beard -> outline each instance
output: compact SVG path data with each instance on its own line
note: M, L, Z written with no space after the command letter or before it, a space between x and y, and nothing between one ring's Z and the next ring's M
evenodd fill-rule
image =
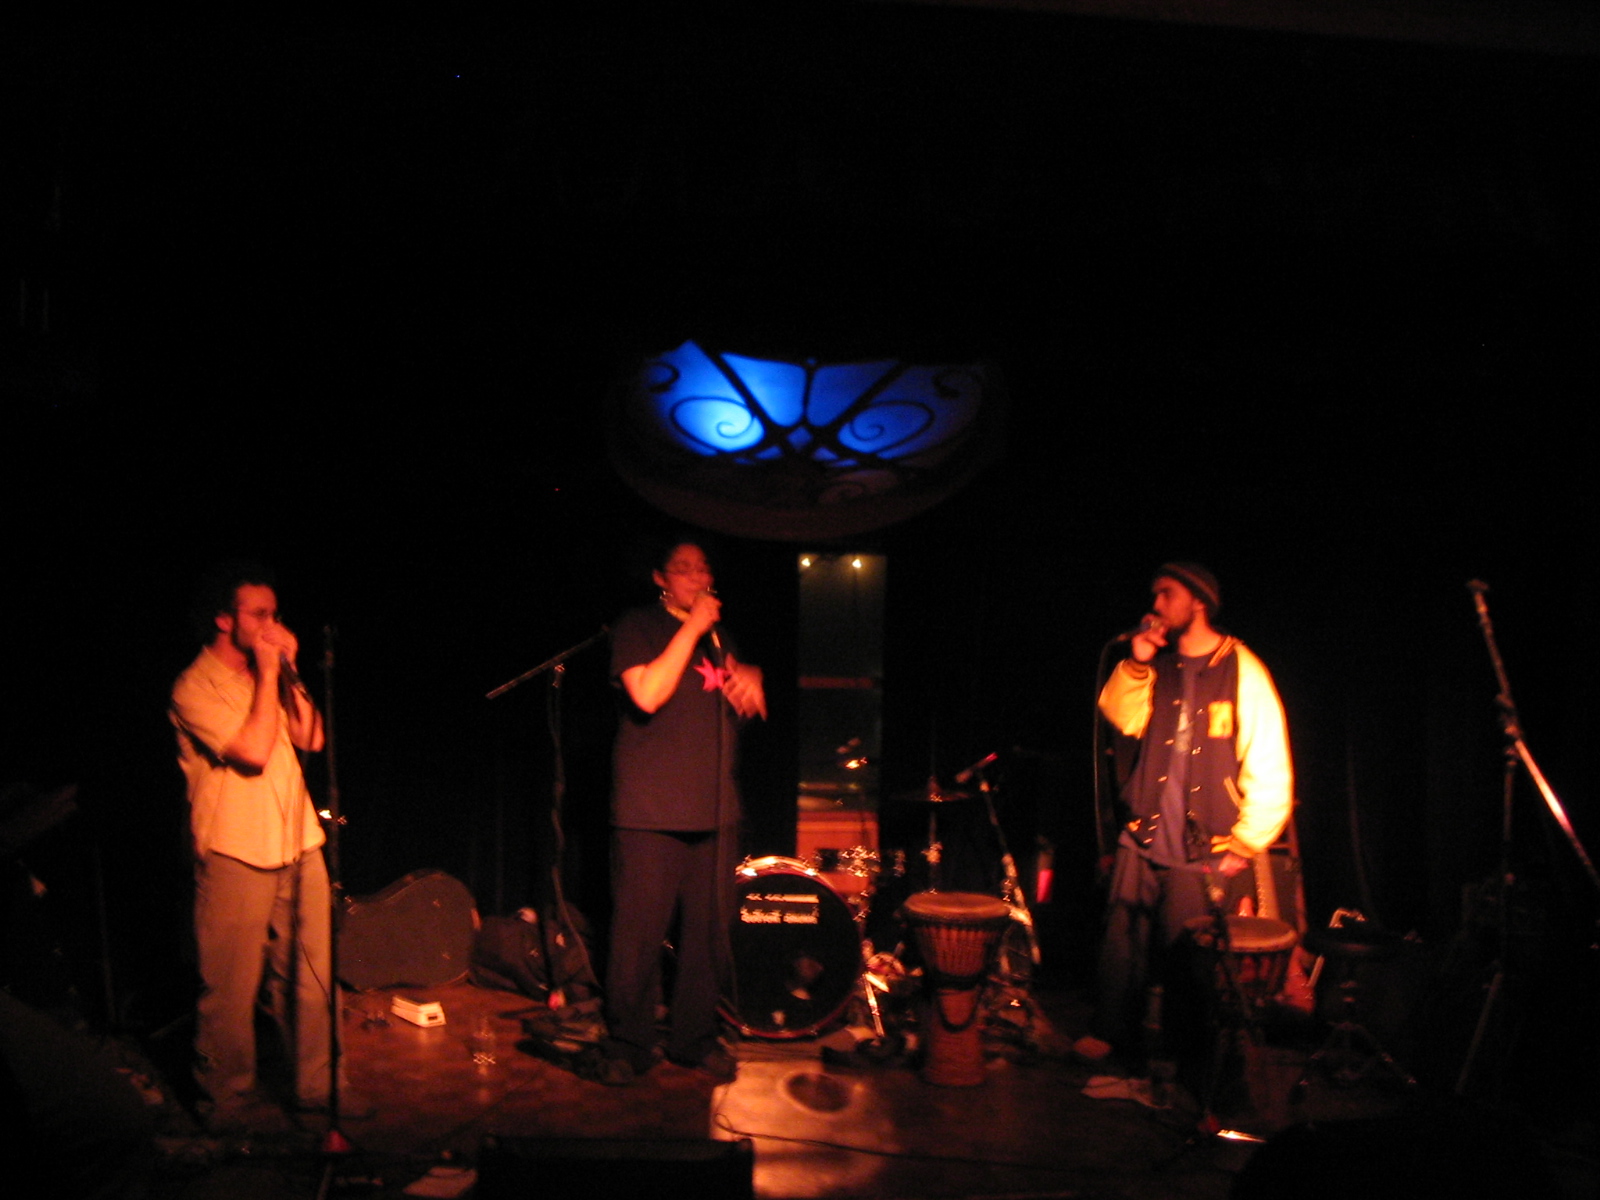
M1168 624L1166 628L1166 635L1170 641L1176 641L1186 635L1194 625L1195 616L1192 609L1181 623L1176 622Z

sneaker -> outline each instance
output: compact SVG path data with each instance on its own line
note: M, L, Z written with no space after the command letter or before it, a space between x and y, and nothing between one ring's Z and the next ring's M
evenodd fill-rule
M1085 1035L1073 1042L1071 1048L1073 1054L1083 1061L1089 1063L1099 1063L1109 1058L1113 1049L1110 1043L1090 1035Z
M737 1077L737 1060L722 1047L718 1045L697 1060L672 1059L679 1065L696 1071L709 1077L719 1084L732 1083Z
M1171 1107L1170 1095L1163 1089L1157 1089L1147 1078L1126 1078L1115 1076L1093 1076L1081 1092L1090 1099L1132 1101L1153 1109L1167 1109Z

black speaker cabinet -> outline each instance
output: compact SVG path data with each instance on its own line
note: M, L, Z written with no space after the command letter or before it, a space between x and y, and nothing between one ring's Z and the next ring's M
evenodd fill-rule
M464 977L469 967L477 923L474 901L466 886L442 871L426 870L411 873L374 895L351 899L341 913L337 973L347 986L357 991L389 986L439 986Z
M480 1149L476 1200L531 1200L550 1196L627 1197L631 1200L691 1197L695 1200L753 1200L754 1145L748 1140L544 1139L490 1135Z

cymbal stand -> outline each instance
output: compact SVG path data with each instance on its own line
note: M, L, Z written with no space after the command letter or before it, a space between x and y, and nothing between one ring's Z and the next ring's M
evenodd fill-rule
M1034 965L1038 966L1041 961L1040 947L1033 919L1013 856L998 818L994 797L995 786L988 777L987 769L997 758L997 754L991 754L956 776L957 782L966 782L967 778L976 779L1000 853L1002 868L1001 897L1011 907L1013 919L1025 929L1029 955Z
M946 801L939 788L936 775L930 775L927 788L929 801L927 842L923 854L929 870L929 891L939 891L942 878L941 868L943 847L938 835L938 804Z

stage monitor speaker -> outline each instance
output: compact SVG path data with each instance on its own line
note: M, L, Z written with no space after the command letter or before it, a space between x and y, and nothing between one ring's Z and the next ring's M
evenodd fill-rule
M625 1196L632 1200L689 1197L699 1200L753 1200L753 1145L752 1141L534 1138L490 1135L484 1139L479 1156L475 1200L530 1200L551 1196Z
M337 975L355 991L390 986L435 987L464 977L468 970L478 922L472 895L462 883L442 871L425 870L412 873L374 895L351 899L341 913Z

